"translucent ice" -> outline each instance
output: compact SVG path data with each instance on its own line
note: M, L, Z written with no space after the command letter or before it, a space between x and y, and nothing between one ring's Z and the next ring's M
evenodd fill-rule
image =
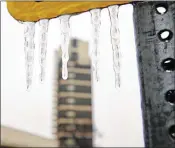
M42 81L44 79L45 75L45 66L46 62L47 46L47 38L48 30L49 20L47 19L42 19L44 20L40 20L39 23L40 29L40 33L39 38L40 36L39 42L40 58L40 80Z
M99 53L100 53L98 48L99 42L100 27L101 25L101 9L94 9L90 11L91 15L92 29L92 49L90 55L92 62L92 67L94 72L95 72L96 79L98 82L99 78Z
M32 82L33 70L34 54L35 45L34 43L35 27L35 23L33 22L24 22L24 48L25 56L26 78L27 89L31 86Z
M120 66L121 66L120 62L121 58L120 47L120 40L119 23L118 15L119 11L119 6L117 5L113 6L108 7L109 12L110 16L111 23L111 27L110 31L111 35L111 39L113 52L113 67L115 74L115 86L118 87L116 86L120 87L121 83L120 74Z
M62 57L62 77L63 79L67 79L68 77L68 72L67 65L69 58L69 54L68 50L69 46L70 34L70 27L69 23L70 15L65 15L60 17L61 33L61 41Z

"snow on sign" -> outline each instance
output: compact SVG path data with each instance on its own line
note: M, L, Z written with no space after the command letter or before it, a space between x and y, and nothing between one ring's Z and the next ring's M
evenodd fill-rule
M35 31L35 23L39 21L40 27L39 52L40 50L40 78L42 82L45 75L45 68L47 48L47 35L49 23L49 20L56 17L60 18L61 28L61 34L62 64L62 75L63 79L68 79L68 74L67 63L69 59L68 49L70 34L70 29L69 20L72 15L83 12L88 11L91 13L91 19L93 32L92 41L92 50L90 54L91 56L93 70L95 74L97 82L99 79L99 74L98 67L99 51L98 46L99 42L99 38L101 19L100 20L101 13L101 9L108 7L111 23L111 38L113 53L113 66L115 74L115 81L116 87L120 87L120 43L118 20L119 5L128 3L130 1L114 1L110 2L108 1L96 2L90 1L82 2L84 1L74 2L65 2L67 1L59 2L43 2L34 1L32 2L7 2L7 7L10 14L17 20L24 24L24 46L26 66L26 78L27 88L31 87L32 81L33 67L34 53L35 45L34 41Z

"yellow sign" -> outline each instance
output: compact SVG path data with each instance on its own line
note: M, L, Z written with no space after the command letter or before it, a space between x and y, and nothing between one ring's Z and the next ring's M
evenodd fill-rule
M26 2L7 2L7 7L9 12L16 20L23 21L30 21L34 22L39 20L42 19L49 19L57 17L61 15L70 14L75 14L88 11L92 9L99 8L104 8L109 6L112 5L119 4L117 5L129 3L129 0L127 1L73 1L69 2L67 1L47 2L49 1L41 2L34 1Z

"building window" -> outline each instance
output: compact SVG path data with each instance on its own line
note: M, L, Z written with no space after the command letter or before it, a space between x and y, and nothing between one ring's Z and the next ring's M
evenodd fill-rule
M76 52L72 52L71 57L72 62L73 61L77 61L78 59L78 54Z
M78 43L77 39L72 39L72 47L77 48L78 44Z
M68 132L75 131L76 130L76 126L72 124L73 125L67 125L66 127L66 131L70 131Z
M68 104L74 104L75 103L75 99L73 98L68 98L67 101Z
M74 118L76 117L76 112L72 111L67 111L66 114L67 117Z
M74 85L69 85L67 88L68 91L75 91L75 89L76 89Z
M74 73L69 73L69 78L72 79L76 78L76 74Z
M75 144L76 144L74 139L70 138L66 140L65 143L67 146L75 146Z

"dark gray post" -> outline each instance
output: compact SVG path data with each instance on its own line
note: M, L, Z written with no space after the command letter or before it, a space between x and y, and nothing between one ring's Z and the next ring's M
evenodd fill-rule
M143 117L144 125L145 147L175 147L175 2L171 1L167 2L138 2L134 4L134 19L136 40L138 61L140 78L141 85ZM164 10L164 12L159 11L159 8ZM163 34L167 34L164 37Z

